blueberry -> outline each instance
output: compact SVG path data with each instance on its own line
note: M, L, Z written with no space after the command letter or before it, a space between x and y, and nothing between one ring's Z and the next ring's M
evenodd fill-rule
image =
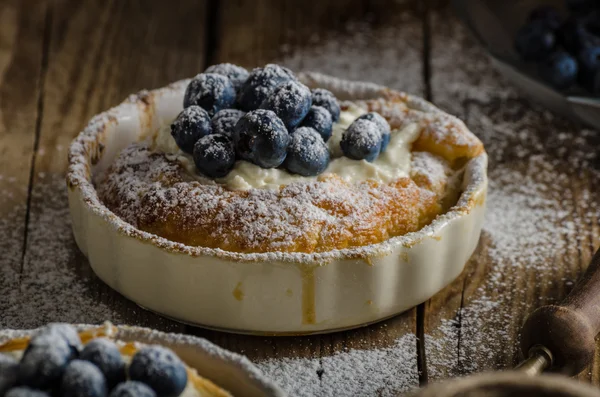
M41 335L55 333L57 334L65 340L73 353L73 357L77 357L82 347L81 340L77 331L72 325L64 323L51 323L41 329L38 335ZM37 343L35 336L30 343L30 345L36 345Z
M586 27L586 21L580 18L570 17L563 23L557 33L557 37L559 44L563 46L566 50L572 54L578 54L583 49L589 46L592 46L597 43L598 39L589 32Z
M90 362L99 368L105 377L107 385L109 389L113 388L118 383L125 381L126 377L125 363L118 348L115 343L108 339L104 338L98 338L89 342L82 351L80 355L80 359Z
M215 114L211 121L212 133L217 134L222 134L231 137L233 136L233 131L235 126L239 120L245 113L243 111L235 109L224 109Z
M104 376L99 368L90 362L81 360L73 360L67 367L64 373L61 383L60 392L62 397L105 397L107 394L107 385Z
M289 134L283 123L272 110L258 109L247 113L241 118L236 125L234 131L234 140L237 154L243 159L258 165L263 168L273 168L282 164L286 156L289 139Z
M529 15L528 20L529 22L536 21L540 21L547 27L552 30L557 30L560 26L562 22L562 18L559 13L554 7L550 6L545 6L544 5L533 9Z
M293 73L288 69L275 64L268 64L263 68L257 68L252 71L245 82L242 86L238 98L238 104L243 111L248 111L257 109L263 102L275 89L280 84L290 80L295 80Z
M582 85L589 90L593 91L592 87L596 75L600 68L600 46L595 46L593 47L587 47L581 50L578 55L579 65L579 80Z
M312 128L318 132L326 143L332 135L333 120L330 112L323 107L319 106L311 106L309 111L303 120L300 124L301 127L308 127Z
M135 381L126 381L116 386L110 394L109 397L156 397L156 393L150 387L143 383Z
M358 119L353 122L343 134L340 144L342 150L345 156L355 160L360 160L364 159L370 162L376 159L380 152L382 143L382 136L376 123L365 119Z
M323 107L329 111L332 117L333 122L337 122L339 119L341 110L338 102L335 96L330 91L321 88L317 88L312 90L312 102L314 106L319 106Z
M182 361L170 350L161 346L149 346L141 349L133 356L129 369L129 373L130 379L142 382L148 385L155 391L158 396L165 397L175 397L180 395L186 387L187 381L187 374L186 369Z
M556 41L554 33L541 21L533 21L521 27L518 31L515 40L515 48L522 58L527 61L535 61L542 60L552 52Z
M232 84L235 90L238 91L246 80L249 75L248 71L244 68L230 63L222 63L220 64L212 65L207 68L204 73L213 73L222 75L228 77Z
M305 176L315 176L321 173L327 168L330 158L330 154L327 146L318 132L312 128L308 127L300 127L292 134L287 156L284 164L287 170L293 173Z
M193 155L194 161L197 168L202 174L212 178L218 178L226 176L234 166L235 162L235 151L232 139L226 135L220 134L212 134L202 138L195 144Z
M571 86L575 81L577 77L578 67L577 61L570 54L560 51L553 54L548 58L542 62L538 66L540 77L555 88L560 89L565 89Z
M171 134L180 149L188 154L192 154L195 143L202 137L212 133L211 122L210 117L204 109L198 106L194 105L184 109L177 117L171 125Z
M296 127L301 122L308 112L312 103L311 93L308 87L296 81L293 80L280 84L275 90L261 105L262 109L272 110L283 122L286 127L290 130Z
M19 368L19 383L28 386L41 389L47 389L56 386L60 380L69 362L73 358L73 352L66 341L57 333L42 333L34 337L25 351L21 360Z
M381 152L385 151L390 141L391 135L391 129L389 124L385 118L379 114L374 112L370 112L363 115L357 119L363 119L371 121L375 123L378 127L379 132L380 132L382 137Z
M26 387L16 387L9 390L4 396L7 397L50 397L50 395L45 392L38 390L33 389Z
M10 356L2 354L0 354L0 396L4 395L8 389L16 385L18 377L19 369L19 364L17 360Z
M210 116L212 116L221 109L232 107L235 102L235 90L233 85L229 78L220 74L212 73L201 73L194 78L189 84L184 95L184 108L194 105L198 105L207 111Z

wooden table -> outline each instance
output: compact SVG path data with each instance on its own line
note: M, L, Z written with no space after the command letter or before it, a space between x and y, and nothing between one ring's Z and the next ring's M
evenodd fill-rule
M272 358L325 358L341 351L384 348L409 335L407 388L452 376L511 366L518 361L518 330L525 316L536 306L562 298L589 261L600 235L597 206L600 187L594 150L598 144L597 135L530 105L493 71L489 61L453 15L447 3L434 1L302 0L218 0L167 2L160 0L0 0L0 327L34 327L50 321L97 322L106 319L202 336L226 348L243 353L256 362ZM461 277L429 301L391 320L366 328L322 336L275 338L229 335L178 324L145 311L112 291L94 276L85 258L79 253L71 236L63 182L68 144L93 115L118 103L131 93L194 75L210 64L227 61L249 67L282 61L294 68L319 70L355 79L371 80L425 97L462 118L483 139L490 154L490 176L501 181L508 170L553 191L566 201L555 210L565 213L538 227L566 230L556 241L540 241L541 252L552 243L551 267L506 265L508 259L520 262L519 245L499 263L494 233L484 232L478 249ZM554 166L565 171L563 177L548 181L532 165L531 155L552 157ZM599 355L592 367L578 377L599 384ZM472 311L484 298L489 311ZM326 380L330 373L317 369L319 381ZM496 206L505 203L495 196Z

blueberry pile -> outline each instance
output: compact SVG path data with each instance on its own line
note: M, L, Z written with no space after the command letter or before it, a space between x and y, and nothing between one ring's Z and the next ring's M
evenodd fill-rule
M209 67L190 82L185 91L182 111L171 125L171 133L179 148L193 157L197 169L203 174L212 178L225 177L235 165L236 160L244 160L265 168L283 167L290 172L305 176L314 176L323 172L329 164L330 154L326 143L332 135L333 125L340 117L340 104L330 91L323 89L311 90L300 82L289 69L273 64L254 69L249 73L243 68L230 64L220 64ZM368 113L354 122L343 135L341 146L343 153L351 159L372 161L388 146L391 128L384 118L375 113Z
M148 346L141 349L133 356L130 365L126 364L116 344L109 339L99 338L92 340L84 348L77 332L72 326L65 324L50 324L31 339L20 361L9 356L0 354L0 396L13 397L173 397L180 396L187 384L187 371L181 360L170 350L160 346Z
M523 60L536 63L540 77L555 88L561 90L567 89L577 83L586 90L596 96L600 95L600 1L594 0L567 0L566 4L570 14L563 18L558 10L550 6L540 6L531 12L525 25L520 28L515 39L515 48Z

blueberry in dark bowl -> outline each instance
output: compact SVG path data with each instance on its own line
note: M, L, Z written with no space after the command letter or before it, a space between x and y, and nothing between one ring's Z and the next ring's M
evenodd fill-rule
M261 105L261 109L271 110L281 119L288 130L295 128L302 120L306 115L311 107L312 101L311 93L308 87L294 80L291 80L279 85L265 100Z
M192 154L195 143L202 137L212 133L211 120L209 114L201 107L194 105L184 109L177 117L171 125L171 134L179 148L183 151L189 154Z
M114 388L108 397L156 397L156 394L153 389L141 382L133 381L128 381L121 383Z
M9 390L3 397L51 397L48 393L38 390L27 387L19 386L21 387L16 387Z
M212 133L217 134L222 134L233 138L233 131L235 126L239 120L246 112L236 109L223 109L215 114L211 121Z
M161 346L147 346L138 351L133 357L129 369L129 376L131 380L142 382L149 386L155 391L158 396L165 397L177 397L182 393L187 384L187 374L186 369L182 361L170 350Z
M588 91L593 92L594 80L597 73L600 69L600 45L596 46L591 46L583 48L578 54L579 66L579 81Z
M196 167L202 174L212 178L218 178L226 176L234 166L235 162L235 151L232 139L228 136L221 134L213 134L201 138L196 144L194 148L193 156Z
M339 119L341 111L339 103L334 95L329 91L322 88L312 89L312 104L315 106L319 106L323 107L329 111L332 117L333 122L337 122Z
M568 88L576 82L578 71L578 64L575 58L568 53L563 51L557 51L539 64L538 69L541 78L547 82L555 88L560 90Z
M308 127L312 128L318 132L321 136L324 142L328 141L332 134L333 122L331 114L328 110L323 107L319 106L311 106L311 107L305 117L300 124L300 127Z
M118 383L125 381L126 377L126 372L125 363L117 346L113 341L105 338L96 338L88 343L82 351L80 355L80 359L90 362L99 368L105 377L108 389L112 389Z
M383 152L385 151L390 141L391 135L391 129L389 124L385 118L378 113L374 112L369 112L359 117L358 119L363 119L368 120L376 124L380 133L382 138L381 149L380 151Z
M553 31L558 29L561 25L563 19L557 9L551 6L543 5L536 8L531 11L528 17L528 22L539 21L547 27Z
M105 378L100 369L90 362L81 360L74 360L69 363L62 378L60 389L60 393L61 397L106 397L107 393L107 387Z
M272 111L264 109L258 109L247 113L237 123L234 130L234 141L237 154L240 158L258 165L263 168L272 168L277 167L282 164L285 159L290 138L286 127L276 114Z
M527 61L538 61L543 59L552 53L556 43L555 35L551 29L546 26L542 21L532 21L521 27L518 31L515 40L515 48L522 58Z
M223 63L219 64L213 65L207 68L204 73L214 73L222 75L228 77L232 84L235 90L238 91L249 76L249 72L245 68L229 63Z
M229 78L220 74L212 73L203 73L196 76L189 84L184 95L184 108L194 105L200 106L207 111L210 116L212 116L221 109L229 108L233 106L235 102L236 95L234 87Z
M284 164L287 170L293 173L305 176L315 176L320 174L327 168L330 158L330 154L327 146L318 132L312 128L308 127L298 127L292 134L287 156Z
M295 80L294 74L288 69L275 64L268 64L263 68L257 68L252 71L241 88L238 97L238 105L242 110L247 111L258 109L263 102L275 89L279 85L290 80Z
M0 396L4 395L9 389L16 385L18 377L19 369L19 362L14 358L8 355L0 354Z
M563 48L572 54L577 54L584 48L593 45L598 39L587 30L585 19L571 16L563 23L557 32L557 41Z
M355 160L366 160L370 162L374 161L380 153L382 141L382 137L377 124L366 119L358 119L353 122L343 134L340 146L345 156Z
M23 385L39 389L49 389L57 386L70 360L73 359L73 353L67 342L57 333L37 334L30 342L21 359L19 369L19 383Z

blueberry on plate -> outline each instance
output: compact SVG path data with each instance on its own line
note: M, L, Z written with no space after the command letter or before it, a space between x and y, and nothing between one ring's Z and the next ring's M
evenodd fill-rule
M112 389L117 384L126 380L126 372L125 363L117 346L113 341L105 338L96 338L88 343L82 351L80 355L80 359L91 363L98 367L105 377L108 389Z
M212 133L217 134L222 134L233 138L233 131L235 126L239 120L245 113L243 111L235 109L223 109L215 114L211 121Z
M378 126L378 129L381 134L382 140L381 148L381 152L385 151L390 141L391 135L391 129L389 124L385 118L378 113L374 112L369 112L359 117L358 119L363 119L368 120L374 123Z
M211 178L218 178L226 176L231 170L235 164L235 151L232 139L228 136L221 134L211 134L200 139L196 144L194 148L193 156L196 167L201 173Z
M48 393L38 390L27 387L16 387L9 390L4 396L7 397L51 397Z
M338 102L335 96L329 91L322 88L312 89L312 104L315 106L319 106L323 107L329 111L332 117L333 122L337 122L339 119L341 110Z
M70 362L65 371L61 381L60 392L61 397L105 397L107 394L107 385L103 374L100 369L90 362L76 359Z
M515 48L522 58L527 61L538 61L543 59L550 54L554 49L556 40L553 31L540 21L533 21L523 25L518 31L515 40Z
M588 90L593 92L592 86L594 85L594 80L597 73L600 69L600 45L598 46L593 46L584 48L578 53L579 67L579 81Z
M182 393L187 384L187 374L186 369L182 361L170 350L161 346L149 346L141 349L133 356L129 369L129 376L131 380L143 382L152 388L158 396L165 397L177 397Z
M194 105L184 109L177 117L171 125L171 134L180 149L188 154L192 154L195 143L202 137L212 133L211 122L210 116L208 114L203 108Z
M213 73L222 75L228 77L232 84L235 90L238 91L246 80L249 75L248 71L244 68L230 63L222 63L220 64L212 65L207 68L204 73Z
M294 80L291 80L279 85L274 91L261 105L261 109L271 110L281 119L288 130L295 128L301 122L308 112L312 103L311 92L305 85Z
M59 382L69 362L73 357L73 353L67 342L58 333L51 333L49 334L40 334L34 337L25 351L21 359L19 369L19 383L28 386L39 389L48 389L56 386Z
M156 394L153 389L141 382L133 381L127 381L117 385L112 391L108 397L156 397Z
M288 149L288 153L284 164L287 170L293 173L305 176L315 176L320 174L327 168L330 158L330 154L327 146L318 132L312 128L308 127L298 127L291 136L291 140Z
M14 358L8 355L0 354L0 396L4 395L8 389L16 385L18 377L19 369L19 362Z
M551 6L544 5L537 7L531 11L528 17L528 22L539 21L547 27L552 30L557 30L560 26L562 22L562 18L557 9Z
M258 109L247 113L241 118L236 125L234 131L234 141L237 154L240 158L258 165L263 168L272 168L277 167L282 164L285 159L290 138L288 132L283 123L272 110Z
M319 106L312 106L308 112L305 117L300 124L300 127L308 127L312 128L318 132L321 136L324 142L328 141L332 134L333 121L331 114L328 110L323 107Z
M248 78L242 86L238 96L238 104L242 110L247 111L258 109L263 102L275 89L280 84L290 80L295 80L294 74L288 69L275 64L268 64L263 68L256 68L249 74Z
M382 142L382 137L377 124L366 119L358 119L353 122L343 134L340 146L345 156L355 160L366 160L370 162L374 161L380 153Z
M569 87L577 80L578 64L574 57L566 52L558 51L543 61L538 66L538 70L541 78L557 89L561 90Z
M194 105L200 106L207 111L210 116L212 116L221 109L229 108L234 105L236 96L234 87L229 78L220 74L212 73L202 73L198 75L189 83L184 95L184 108Z

